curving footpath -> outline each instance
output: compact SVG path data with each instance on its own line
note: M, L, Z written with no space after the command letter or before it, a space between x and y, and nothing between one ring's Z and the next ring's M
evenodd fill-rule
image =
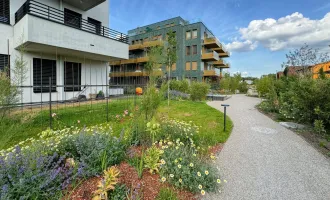
M213 194L210 196L205 195L205 199L236 200L271 200L275 199L282 200L330 200L330 164L329 159L317 151L302 138L295 133L283 127L258 111L255 107L261 100L257 98L248 97L244 95L233 95L233 97L224 102L208 102L209 105L223 112L222 103L231 104L227 111L234 124L233 132L218 157L216 165L220 167L221 171L222 179L226 179L227 183L223 186L221 193Z

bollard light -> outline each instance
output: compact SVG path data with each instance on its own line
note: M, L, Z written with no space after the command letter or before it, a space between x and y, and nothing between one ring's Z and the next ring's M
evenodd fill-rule
M222 107L224 107L224 131L226 131L226 108L230 106L231 105L225 104L221 104Z

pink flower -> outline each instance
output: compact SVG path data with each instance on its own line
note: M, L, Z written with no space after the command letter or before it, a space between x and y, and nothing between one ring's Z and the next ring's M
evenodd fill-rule
M118 115L116 115L117 120L120 116Z
M128 115L128 110L125 110L124 113L126 115Z
M51 116L54 118L55 116L56 118L56 113L53 113Z

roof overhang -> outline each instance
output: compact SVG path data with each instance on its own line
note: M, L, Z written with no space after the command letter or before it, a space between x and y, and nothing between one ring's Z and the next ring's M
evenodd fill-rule
M106 1L107 0L64 0L62 1L70 5L80 9L86 11Z

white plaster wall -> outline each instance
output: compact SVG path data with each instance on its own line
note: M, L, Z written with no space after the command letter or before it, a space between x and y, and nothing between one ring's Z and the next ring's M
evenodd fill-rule
M86 91L82 93L88 98L90 93L98 93L101 89L106 95L107 93L106 86L100 86L107 84L109 80L109 76L107 76L107 70L109 74L108 62L85 59L82 57L71 57L53 54L33 53L27 53L23 55L27 65L27 78L23 84L25 86L33 86L33 58L38 58L45 59L56 60L56 85L60 86L64 84L64 61L81 63L81 85L86 85ZM34 93L32 87L28 88L23 88L23 94L22 99L24 103L47 101L49 101L49 93ZM64 92L64 87L58 87L56 92L52 92L52 101L62 101L71 99L77 96L81 92ZM15 63L12 59L11 64ZM101 85L99 86L90 86L92 85ZM14 52L18 54L17 50Z
M13 27L9 25L3 24L0 23L0 54L8 54L8 42L9 40L9 45L10 55L12 50L13 34Z

